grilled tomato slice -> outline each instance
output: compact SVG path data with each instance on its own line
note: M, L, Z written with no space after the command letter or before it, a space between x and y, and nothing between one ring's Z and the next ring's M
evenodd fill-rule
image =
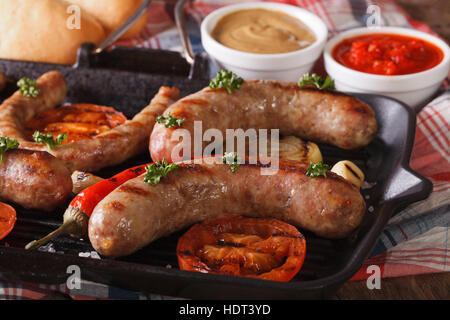
M55 138L60 134L67 134L68 138L63 143L69 143L85 139L91 138L124 123L127 119L122 113L117 111L111 107L80 103L78 104L64 105L58 108L45 111L37 115L25 124L25 130L27 137L31 137L36 130L46 134L51 133Z
M304 237L294 226L276 219L264 218L250 218L238 216L203 221L191 227L179 240L177 246L177 252L179 267L183 270L238 276L286 282L292 279L299 271L304 261L306 249L306 242Z
M16 210L12 207L4 203L0 202L0 240L7 236L12 230L15 224L16 220Z

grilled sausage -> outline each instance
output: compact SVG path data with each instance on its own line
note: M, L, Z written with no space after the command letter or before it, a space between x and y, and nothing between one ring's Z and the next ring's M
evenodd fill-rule
M100 134L91 139L82 140L75 142L59 146L50 152L63 161L71 171L77 170L95 172L102 168L119 164L130 158L139 154L147 150L149 137L158 116L171 104L177 99L179 92L177 88L161 87L159 91L155 96L147 107L146 107L132 119L106 132Z
M24 134L22 124L28 122L34 115L55 107L64 101L67 93L67 87L63 76L57 71L53 71L43 74L38 80L38 87L40 94L34 98L25 98L18 90L10 97L3 102L0 107L0 135L19 140L19 142L26 141L26 138Z
M207 88L181 99L166 110L164 114L186 119L181 128L187 129L194 138L194 121L202 121L202 129L217 128L225 138L226 129L280 129L280 135L293 135L312 141L330 144L346 149L355 149L367 145L375 135L377 130L377 124L373 110L366 104L353 97L341 93L308 89L299 89L298 84L273 81L253 80L244 83L240 89L236 89L230 94L224 89L213 89ZM181 160L182 155L172 157L172 151L179 142L175 138L174 133L177 127L165 128L164 124L156 124L151 135L149 148L153 160L170 159L174 161ZM192 155L194 143L192 140Z
M50 150L46 145L29 141L29 137L25 136L24 124L37 114L55 107L63 102L67 93L67 86L61 73L57 71L50 71L41 76L37 81L37 85L40 92L36 98L26 98L18 91L0 105L0 136L7 136L12 139L18 140L21 149L36 151L32 159L39 159L43 161L41 170L27 164L20 167L20 164L31 160L29 155L25 151L17 155L19 169L15 166L8 168L3 164L3 175L9 179L0 183L4 186L0 197L28 208L49 210L62 202L70 193L65 192L69 182L62 183L63 170L60 165L65 166L70 173L75 170L90 171L97 171L104 167L116 165L146 150L148 146L148 140L157 116L161 114L178 97L179 91L175 88L162 87L147 107L146 107L132 119L108 131L91 138L61 145ZM20 168L24 168L28 182L22 178L24 173L16 177L11 176L11 172L19 173ZM56 172L56 176L49 179L44 172L51 174ZM46 152L57 158L50 161ZM70 180L70 190L72 185L70 174L66 177ZM20 194L14 195L14 189ZM11 160L4 163L12 164ZM25 158L20 159L21 155Z
M108 131L91 138L61 145L51 150L45 145L29 141L25 136L23 124L29 121L36 114L55 107L65 99L67 90L64 78L58 71L51 71L41 76L38 80L38 87L41 93L35 98L24 98L19 91L15 93L0 106L0 134L18 140L21 148L30 150L47 151L62 161L71 172L75 170L94 172L106 167L115 165L145 151L148 146L148 140L157 116L162 114L164 110L178 98L179 90L175 88L162 87L147 107L142 110L132 119Z
M7 151L4 156L4 161L0 163L0 199L6 201L18 204L25 208L36 209L41 209L47 211L52 211L57 207L63 205L71 194L72 188L72 182L70 173L61 161L46 152L18 149Z
M179 164L179 168L162 178L158 185L145 184L143 175L128 181L116 189L102 200L95 208L89 222L89 238L94 248L100 253L107 256L124 256L132 253L153 241L204 219L238 215L258 217L273 217L328 238L342 238L348 236L360 223L365 212L365 203L358 190L342 178L331 172L327 173L328 177L311 178L306 176L307 164L291 161L280 161L277 175L260 175L261 164L241 164L234 174L228 165L217 162L218 156L213 163L194 164L188 161Z

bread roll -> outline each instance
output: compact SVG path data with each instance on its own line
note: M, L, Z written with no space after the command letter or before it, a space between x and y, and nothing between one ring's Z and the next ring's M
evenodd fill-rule
M82 11L83 12L87 12L96 17L105 29L107 35L114 31L126 21L139 7L142 3L142 0L67 0L72 3L79 5ZM140 33L147 21L147 12L121 37L124 38L131 38Z
M94 17L86 13L80 15L80 29L71 29L67 26L71 16L71 12L67 10L70 4L61 0L0 0L0 58L62 64L72 64L76 61L77 51L81 44L87 42L98 44L106 37L103 27Z

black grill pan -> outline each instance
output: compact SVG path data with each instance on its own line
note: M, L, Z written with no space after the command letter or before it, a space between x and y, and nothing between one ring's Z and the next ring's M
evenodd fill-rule
M10 281L20 281L53 284L65 283L68 276L66 272L69 265L79 265L83 279L147 293L158 293L171 296L199 299L304 299L329 298L357 271L373 249L389 218L399 210L412 203L426 198L432 190L432 183L409 168L409 162L414 140L416 120L415 113L405 105L393 99L374 95L354 94L372 106L376 113L380 129L375 139L366 148L355 151L346 151L324 145L320 146L326 163L331 165L342 159L352 160L364 171L371 188L361 189L368 208L363 223L349 238L341 240L328 240L304 231L307 242L307 253L304 266L294 279L286 283L182 271L178 269L175 251L177 240L185 230L158 240L130 256L118 259L105 258L99 259L80 257L78 253L94 251L89 241L62 237L51 241L55 253L24 250L25 244L50 232L61 224L64 207L49 214L27 210L17 207L18 219L13 232L0 242L0 278ZM207 61L203 55L197 55L192 67L176 52L130 48L117 48L91 57L92 46L86 45L80 49L78 63L74 66L67 66L25 62L0 60L0 70L15 81L24 76L36 78L46 71L59 69L67 79L69 90L66 102L87 102L113 106L130 117L146 106L161 85L177 86L183 95L197 91L208 84L209 71ZM98 175L106 177L132 166L150 161L149 154L143 154L119 166L102 170ZM1 95L1 99L8 97L15 89L13 82Z

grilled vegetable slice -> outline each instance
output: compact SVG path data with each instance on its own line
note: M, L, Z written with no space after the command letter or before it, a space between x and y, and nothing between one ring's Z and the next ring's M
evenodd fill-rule
M353 185L359 189L363 183L365 178L365 176L361 169L352 162L348 160L343 160L338 162L332 167L331 171L341 176Z
M14 208L4 203L0 202L0 240L7 236L12 230L15 224L16 218L16 212Z
M123 123L127 120L123 114L110 107L102 106L91 104L74 104L62 106L56 109L51 109L38 114L25 124L26 135L31 137L36 130L46 134L50 134L55 138L61 134L67 134L68 138L62 142L64 144L90 138L107 131Z
M297 137L293 136L287 136L280 139L278 149L278 154L280 159L291 160L305 162L318 162L323 160L321 152L318 146L314 143L309 141L307 142ZM268 139L268 151L270 151L270 139Z
M178 241L177 250L178 261L180 269L199 272L230 275L286 282L292 279L301 268L305 257L306 247L306 242L302 234L293 226L279 220L267 218L250 218L239 216L207 220L190 228Z

